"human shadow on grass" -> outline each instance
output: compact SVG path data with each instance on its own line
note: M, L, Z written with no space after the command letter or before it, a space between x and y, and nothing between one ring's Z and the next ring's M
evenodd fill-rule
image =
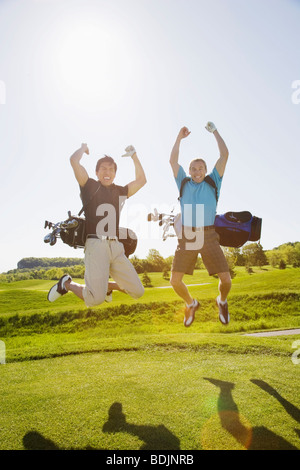
M163 425L156 426L132 424L126 421L126 416L122 410L122 404L118 402L114 402L109 409L108 418L102 429L103 432L112 433L121 432L130 434L138 437L144 443L140 449L141 450L180 450L180 440Z
M263 390L265 391L278 400L278 401L284 408L289 415L295 420L299 423L300 423L300 409L288 401L283 397L272 387L267 383L261 380L253 379L252 378L251 382L258 386Z
M48 439L46 439L43 435L36 431L30 431L25 434L23 438L23 444L25 449L30 450L59 450L59 448L52 440Z
M61 450L66 450L61 448L55 444L52 440L46 439L43 435L36 431L29 431L24 435L23 440L23 444L25 449L30 451L35 450L50 450L54 451ZM105 450L103 449L96 449L88 446L85 448L79 450ZM77 450L76 448L72 448L68 450Z
M230 382L204 377L204 379L209 381L214 385L220 388L220 394L218 398L218 412L222 427L227 431L245 448L249 450L299 450L283 438L267 428L263 426L260 426L252 428L250 424L246 425L241 418L238 407L233 398L232 394L235 384ZM285 401L285 404L289 403L288 409L294 413L295 413L296 408L288 402ZM274 390L267 384L263 382L265 389ZM262 385L261 381L251 381L257 385Z
M288 414L299 424L300 424L300 409L298 408L283 397L277 392L277 390L272 387L267 383L261 380L253 379L252 378L251 382L258 386L263 390L276 399L283 407ZM295 429L295 431L299 437L300 439L300 429Z

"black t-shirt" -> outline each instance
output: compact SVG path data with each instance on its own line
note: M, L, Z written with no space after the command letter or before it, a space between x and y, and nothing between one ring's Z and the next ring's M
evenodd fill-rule
M118 235L120 212L128 196L128 185L124 186L120 186L113 184L106 187L99 182L91 178L89 178L84 187L80 188L83 205L88 204L84 211L86 220L86 226L87 234L93 234L109 236L114 236Z

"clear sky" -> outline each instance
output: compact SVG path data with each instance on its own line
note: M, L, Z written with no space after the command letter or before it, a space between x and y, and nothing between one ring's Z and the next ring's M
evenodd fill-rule
M133 143L144 167L148 182L137 194L127 201L122 217L123 224L135 230L139 237L137 256L146 257L150 248L156 248L164 257L173 254L176 246L175 238L162 241L157 223L147 223L147 214L156 207L164 211L172 209L177 201L177 191L169 163L170 151L181 126L188 126L192 133L181 145L180 162L185 169L193 157L205 157L210 172L219 156L215 138L203 128L208 120L213 121L227 144L230 154L222 186L218 212L246 210L263 219L261 244L267 250L283 243L300 240L299 195L300 145L300 109L293 84L300 79L300 0L149 0L0 0L0 118L1 172L0 198L1 204L0 273L14 268L22 257L83 257L83 251L70 248L59 240L53 248L43 242L45 218L55 222L66 218L68 209L75 215L80 209L79 189L69 162L70 155L86 141L91 151L82 161L92 178L97 159L106 154L113 156L119 165L115 183L123 185L134 179L134 168L131 159L120 159L125 147Z

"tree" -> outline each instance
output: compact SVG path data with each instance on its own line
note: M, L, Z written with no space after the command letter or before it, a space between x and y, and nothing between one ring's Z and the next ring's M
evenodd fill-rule
M232 279L236 276L236 273L234 269L235 267L236 257L235 253L233 249L228 247L224 247L226 248L223 248L224 254L228 264L230 275Z
M267 264L268 263L266 255L261 244L259 243L249 243L251 244L246 244L243 248L243 254L245 257L245 262L250 266L258 266L260 267Z
M283 260L287 264L291 265L294 267L300 267L300 242L289 242L279 246L274 248L275 249L267 251L267 256L270 264L274 267L279 265L280 261Z
M169 271L167 266L166 265L163 269L163 273L162 275L163 279L167 280L171 280L170 279Z
M272 250L268 252L267 255L268 260L272 267L274 267L278 266L281 258L281 254L280 251Z
M165 265L165 261L164 259L156 249L150 249L148 255L146 259L148 265L147 269L152 272L161 272L163 269Z
M151 283L151 280L146 271L143 274L142 279L142 283L144 287L153 287Z
M175 255L172 255L164 259L165 265L165 267L169 270L170 270L173 262L174 256Z
M146 265L146 261L142 259L140 259L135 255L131 257L130 260L133 265L135 269L138 274L143 273L145 270Z
M279 265L279 269L286 269L286 264L284 260L282 259L281 258Z

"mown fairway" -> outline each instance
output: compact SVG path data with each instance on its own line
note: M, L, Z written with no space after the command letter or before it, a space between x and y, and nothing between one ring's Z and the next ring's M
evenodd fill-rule
M6 364L0 365L1 381L0 408L0 449L150 449L154 450L169 449L195 450L206 449L300 449L300 432L299 365L291 361L298 335L259 338L245 335L249 331L300 327L300 269L273 270L269 267L250 275L238 268L230 297L231 324L226 328L219 323L214 301L217 290L217 280L200 271L193 277L186 277L187 284L200 283L190 289L202 304L192 328L183 328L183 306L160 273L150 274L153 285L138 302L120 293L114 293L114 302L94 309L86 309L83 303L70 294L53 304L46 302L47 291L54 282L33 280L0 285L0 338L6 345Z

